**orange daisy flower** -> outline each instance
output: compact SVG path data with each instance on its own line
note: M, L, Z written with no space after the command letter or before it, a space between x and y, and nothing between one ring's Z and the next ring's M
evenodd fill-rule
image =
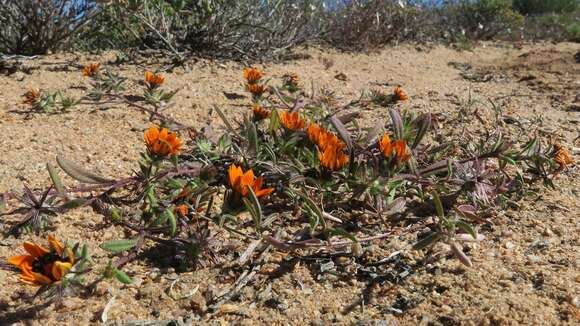
M164 80L163 76L159 74L155 74L149 71L145 71L145 80L148 85L150 89L156 88L163 84Z
M89 65L88 65L83 68L83 76L84 76L88 77L93 76L98 72L100 65L100 63L93 63Z
M262 188L263 180L263 176L256 178L254 175L253 170L249 170L244 173L241 167L233 164L228 168L228 176L230 185L234 191L242 196L247 196L249 192L247 187L251 187L258 198L271 194L275 190L272 188Z
M347 145L342 141L335 135L327 130L313 123L308 126L307 130L307 134L310 141L317 145L320 150L323 151L328 147L332 147L337 146L342 148L343 150Z
M251 106L252 112L253 110L254 120L257 121L262 120L271 116L271 112L268 110L257 104L255 104Z
M254 84L261 80L263 76L263 72L260 70L256 68L245 68L243 72L244 78L246 79L249 84Z
M280 111L279 114L280 121L284 127L290 130L299 130L304 128L306 123L304 119L300 118L299 113L297 112Z
M67 248L53 237L49 235L48 242L51 248L50 250L30 242L24 242L23 246L28 254L11 257L8 261L8 263L15 266L21 270L21 280L25 283L38 286L43 285L56 284L60 283L62 279L71 269L75 262L75 258L71 249Z
M250 92L253 96L257 97L261 97L267 90L267 86L260 84L259 84L250 83L246 84L246 90Z
M189 212L189 208L187 204L183 204L176 206L174 210L181 216L183 217L187 216L188 212Z
M28 104L32 105L34 104L40 99L41 93L39 89L31 88L22 96L25 98L23 102L24 104Z
M182 144L181 139L177 137L176 133L167 131L169 130L165 128L160 130L156 127L150 127L144 134L144 141L146 142L149 152L155 155L160 156L176 155L180 151Z
M401 87L398 86L394 89L393 94L395 101L404 101L408 100L409 97L408 96L406 93Z
M344 147L337 145L331 145L326 148L323 152L319 154L319 159L322 166L327 169L331 171L337 171L343 168L349 161L349 156L343 152Z
M555 176L565 169L567 165L573 164L575 163L573 158L569 151L561 145L559 144L554 144L555 154L554 152L553 159L559 166L555 172L554 171L554 176Z
M407 148L406 141L402 140L391 141L389 136L386 133L379 142L379 148L385 158L392 157L394 152L395 157L398 162L403 163L409 160L411 156Z

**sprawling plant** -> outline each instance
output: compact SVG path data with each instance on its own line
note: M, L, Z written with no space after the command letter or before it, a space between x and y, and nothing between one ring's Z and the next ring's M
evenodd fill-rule
M480 241L484 238L477 233L478 226L489 222L486 213L520 197L535 178L551 184L550 174L562 173L573 161L568 151L558 144L544 148L542 140L534 136L523 144L507 139L499 126L482 134L465 133L464 119L459 117L445 121L448 128L434 131L433 124L442 120L429 113L418 114L403 105L410 98L399 86L391 93L375 90L339 110L330 92L306 94L296 74L286 74L278 86L258 68L246 68L243 73L245 90L252 96L248 108L237 121L215 106L214 111L222 118L225 132L219 135L181 124L164 116L162 109L174 93L162 89L165 77L158 72L145 71L142 101L122 94L123 81L116 78L114 73L94 64L84 67L83 73L94 86L82 100L95 104L116 101L150 114L154 125L144 131L142 151L132 175L116 179L102 177L59 155L56 160L59 169L80 183L74 186L64 186L56 166L48 165L52 186L38 193L25 186L23 193L11 192L1 196L14 208L1 215L24 216L10 225L9 234L17 236L26 231L44 233L54 215L87 205L103 217L103 222L123 229L127 237L102 243L101 247L112 255L102 268L93 268L86 246L62 244L49 236L50 249L30 243L23 243L28 254L10 258L8 262L21 270L23 282L41 286L44 293L64 295L76 291L90 291L103 279L113 277L126 284L133 281L121 268L152 248L164 251L164 261L179 271L190 270L201 264L212 264L232 255L221 244L224 236L235 237L248 246L239 261L242 266L271 248L297 256L314 256L337 252L359 259L364 252L366 243L405 234L417 237L405 250L421 250L441 241L449 244L450 252L468 267L473 264L461 245L465 241ZM357 118L359 109L371 107L387 110L390 120L380 120L373 126L365 126ZM91 271L99 271L87 285L86 275ZM177 133L190 131L187 142ZM230 297L215 299L216 305Z

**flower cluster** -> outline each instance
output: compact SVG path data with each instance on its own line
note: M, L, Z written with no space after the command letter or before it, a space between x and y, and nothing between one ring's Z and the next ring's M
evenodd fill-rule
M344 149L346 148L346 144L335 135L327 130L312 122L307 129L307 134L310 141L317 145L318 149L320 150L319 159L322 166L331 171L337 171L343 168L349 161L349 156L344 153Z

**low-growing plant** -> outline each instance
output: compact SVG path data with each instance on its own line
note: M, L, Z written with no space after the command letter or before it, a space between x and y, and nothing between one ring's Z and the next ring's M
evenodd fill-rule
M237 260L241 266L270 248L297 256L337 252L350 255L355 261L364 255L366 243L403 235L416 237L404 250L421 250L442 241L449 244L451 253L467 266L474 264L462 248L462 241L481 241L485 238L478 233L479 225L490 222L481 214L501 207L502 203L519 200L530 183L540 178L549 186L554 175L564 172L574 161L564 146L550 144L535 135L523 142L519 139L507 139L500 125L481 133L465 133L465 121L458 117L446 121L446 128L433 132L433 114L416 112L404 104L410 98L399 86L388 96L377 91L368 99L360 99L349 104L350 109L361 110L377 105L385 106L390 118L368 128L359 124L356 114L343 113L335 102L302 89L297 74L287 74L278 85L257 67L244 69L242 86L252 97L247 109L237 120L217 106L213 108L223 122L226 131L218 137L196 131L187 142L174 130L197 130L168 118L158 111L158 102L146 99L141 103L131 102L118 92L106 92L94 105L104 100L117 100L150 114L153 125L144 131L142 151L133 174L116 178L103 177L61 156L55 158L60 171L50 163L46 166L53 185L42 191L33 191L25 185L22 193L15 191L1 195L13 209L0 214L22 216L21 220L11 223L8 235L18 236L23 232L44 233L54 216L79 207L90 207L103 218L103 223L123 230L126 237L105 241L99 246L111 255L103 261L92 261L90 271L85 266L90 261L85 245L81 251L49 238L50 249L24 242L28 255L12 257L7 261L22 271L22 279L59 298L80 289L89 293L101 280L113 277L124 283L132 283L131 275L122 268L134 259L143 259L147 249L164 250L164 260L180 272L224 260ZM145 76L145 95L159 99L164 76L148 71ZM231 251L221 246L226 233L248 246L239 259L235 259ZM101 82L98 65L88 65L83 72L97 83ZM80 183L74 186L65 185L59 177L62 172ZM212 304L213 310L230 297L226 295ZM88 284L84 276L90 272L94 280Z

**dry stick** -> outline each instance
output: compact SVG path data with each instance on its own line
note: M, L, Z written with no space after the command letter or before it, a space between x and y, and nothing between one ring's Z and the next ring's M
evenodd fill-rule
M271 249L273 246L269 243L260 253L257 258L255 263L250 270L246 269L238 278L234 286L224 294L220 296L220 299L208 308L214 311L205 319L208 320L216 314L219 313L218 308L222 305L233 298L243 287L253 279L264 260L266 255Z

